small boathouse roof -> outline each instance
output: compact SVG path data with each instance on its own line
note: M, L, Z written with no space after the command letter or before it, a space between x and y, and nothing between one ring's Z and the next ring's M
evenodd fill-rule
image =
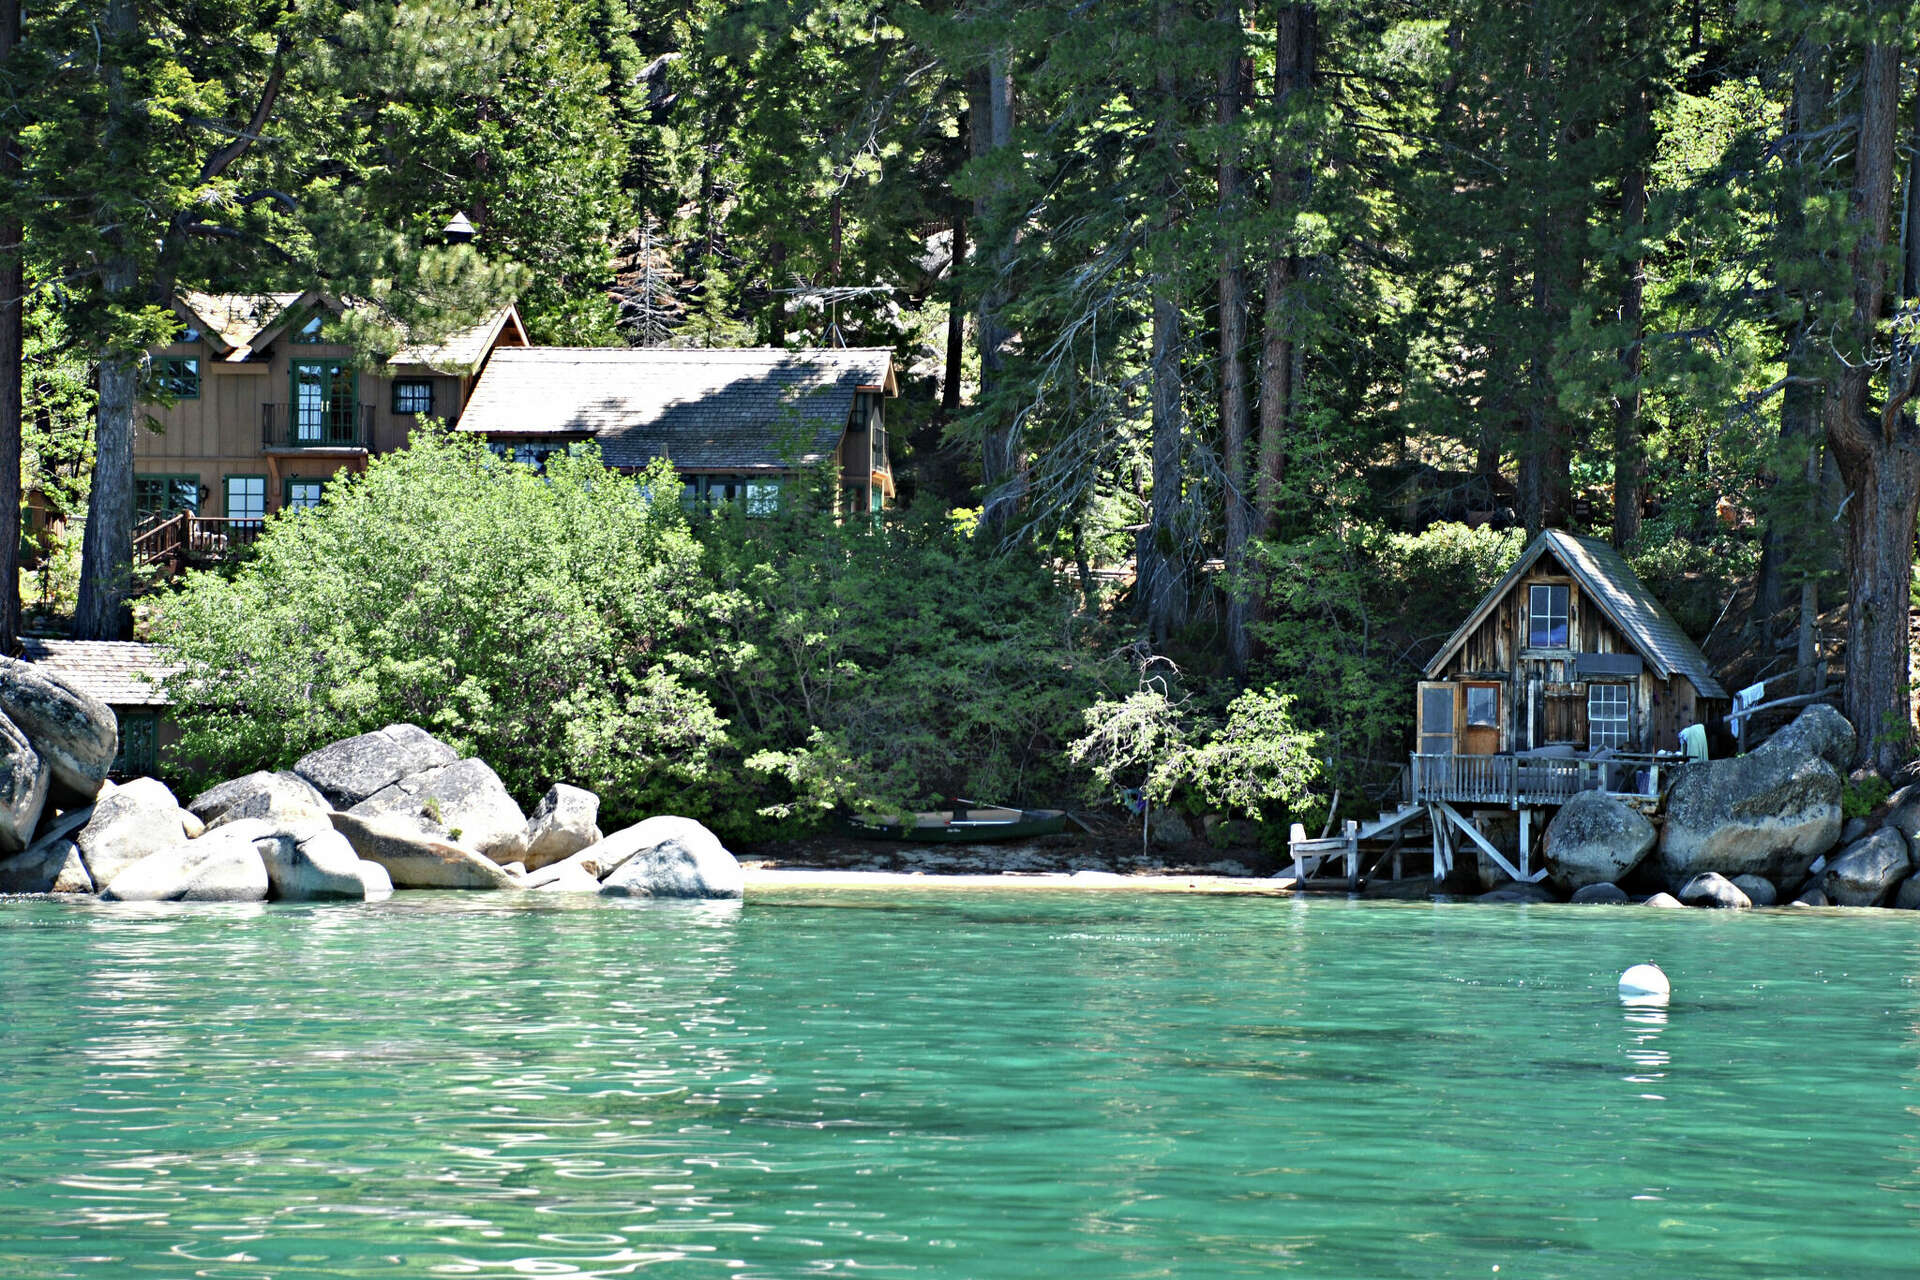
M1625 560L1606 542L1551 529L1542 531L1429 662L1424 675L1431 680L1523 576L1544 555L1550 552L1662 680L1684 675L1702 698L1724 699L1729 696L1717 680L1706 656L1645 586Z

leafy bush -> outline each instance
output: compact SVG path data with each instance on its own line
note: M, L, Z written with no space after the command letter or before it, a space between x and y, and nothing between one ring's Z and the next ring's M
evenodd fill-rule
M1107 798L1124 787L1138 787L1154 804L1224 809L1254 819L1279 819L1301 807L1320 771L1314 755L1319 735L1297 728L1291 717L1293 698L1268 689L1247 690L1229 704L1222 722L1192 711L1192 701L1171 701L1163 681L1150 680L1124 699L1099 701L1082 714L1088 732L1068 746L1069 758L1089 769L1095 797Z
M1265 616L1252 630L1266 649L1254 681L1290 697L1288 719L1317 729L1328 783L1353 799L1403 764L1409 746L1415 686L1422 665L1522 551L1522 533L1442 523L1419 534L1394 534L1379 525L1355 522L1310 537L1256 544L1255 557Z
M706 697L670 671L666 658L689 625L687 608L696 591L699 552L676 500L681 485L664 465L635 482L603 467L594 454L550 459L546 475L494 458L477 440L417 432L410 448L373 460L365 475L333 484L319 509L271 518L250 559L229 577L197 572L157 609L156 640L180 670L167 681L184 735L174 757L197 782L286 765L318 745L397 721L414 722L492 765L523 804L560 779L594 786L614 824L670 805L700 817L725 726Z
M1873 775L1856 782L1850 780L1843 785L1842 804L1843 816L1848 819L1864 818L1886 801L1891 793L1891 786L1886 779Z

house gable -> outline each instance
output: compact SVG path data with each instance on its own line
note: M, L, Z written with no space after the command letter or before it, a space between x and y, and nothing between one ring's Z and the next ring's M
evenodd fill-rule
M1549 529L1537 536L1520 557L1427 664L1425 678L1435 678L1545 558L1549 567L1579 587L1579 599L1589 603L1610 626L1593 637L1609 634L1625 642L1664 682L1677 674L1686 677L1701 698L1727 698L1704 655L1646 588L1622 557L1605 543ZM1574 646L1577 653L1605 652Z

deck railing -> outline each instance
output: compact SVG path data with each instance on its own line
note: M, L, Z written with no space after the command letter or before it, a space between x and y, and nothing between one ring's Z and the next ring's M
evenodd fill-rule
M1652 797L1660 793L1662 770L1672 768L1675 757L1639 753L1618 753L1601 760L1576 757L1446 754L1415 754L1411 758L1413 801L1508 805L1525 804L1561 804L1580 791L1603 790L1620 795Z
M190 512L179 512L155 523L144 524L134 540L133 557L137 564L156 564L184 559L217 559L249 546L259 537L265 524L261 519L199 516Z
M374 406L347 402L320 405L262 404L262 442L265 447L294 449L371 448Z

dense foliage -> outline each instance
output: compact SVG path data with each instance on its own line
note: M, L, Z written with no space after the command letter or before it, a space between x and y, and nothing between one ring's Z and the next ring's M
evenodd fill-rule
M5 208L54 304L27 318L100 361L97 473L119 494L127 364L172 287L322 283L389 301L395 324L449 323L475 292L517 284L535 335L551 342L886 344L900 353L904 395L889 408L900 491L927 508L870 529L797 513L771 525L699 520L700 591L664 666L725 720L726 805L747 813L954 787L1032 794L1093 706L1130 687L1146 653L1176 664L1168 698L1204 742L1246 690L1275 690L1331 788L1362 789L1406 748L1410 678L1524 532L1552 525L1612 539L1692 630L1744 655L1737 680L1837 666L1869 760L1890 771L1908 749L1908 632L1920 463L1913 334L1920 282L1914 149L1920 14L1912 0L1661 0L1390 0L1386 3L1110 3L638 0L453 6L426 0L292 10L118 1L35 10L9 60L21 147ZM481 228L477 249L455 253L431 242L456 207ZM971 557L942 512L973 511ZM1845 645L1820 621L1845 605Z
M843 524L803 499L773 519L682 510L679 483L664 463L636 479L604 469L593 450L549 460L544 474L496 458L471 438L421 434L407 450L375 460L364 476L331 488L318 510L276 517L237 572L195 574L160 607L155 636L182 669L169 680L185 734L176 759L202 781L258 767L282 767L320 744L396 721L414 722L493 765L524 804L563 779L598 789L611 821L672 809L744 836L843 805L878 809L962 792L983 803L1061 791L1064 749L1103 669L1071 600L1035 562L980 558L937 516Z

